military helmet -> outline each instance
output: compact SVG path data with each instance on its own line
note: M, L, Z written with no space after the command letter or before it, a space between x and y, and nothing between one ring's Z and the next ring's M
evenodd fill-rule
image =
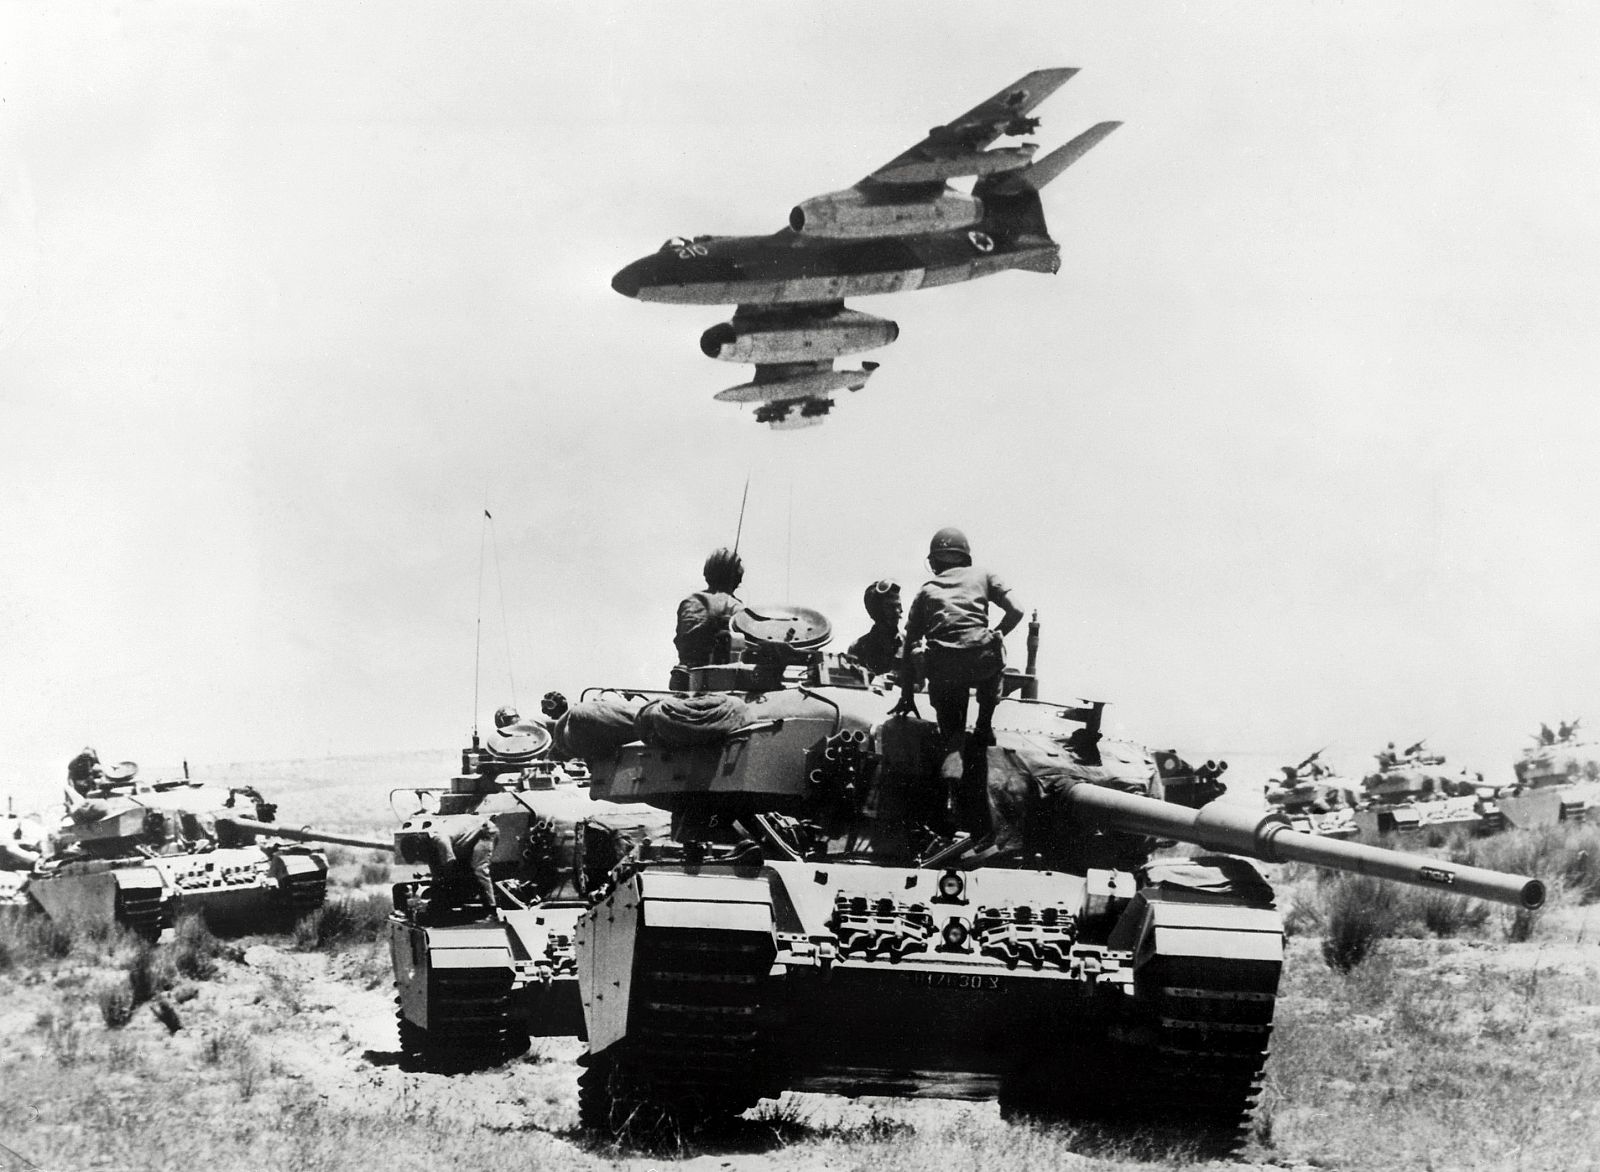
M503 706L496 711L494 718L496 728L504 728L520 722L520 713L514 706Z
M929 560L948 560L955 554L970 564L971 552L966 535L959 529L952 527L945 527L937 531L931 539L928 556Z
M875 620L886 617L888 613L886 608L891 600L898 600L900 593L900 584L893 579L885 578L877 581L866 588L863 597L863 604L869 616Z
M714 589L725 586L730 590L736 588L742 580L744 571L742 561L735 551L723 547L715 550L708 556L703 567L703 574L708 586Z

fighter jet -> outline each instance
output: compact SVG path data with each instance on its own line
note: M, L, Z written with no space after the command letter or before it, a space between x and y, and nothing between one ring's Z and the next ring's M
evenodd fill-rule
M755 364L754 379L718 393L718 400L758 404L756 419L780 428L819 424L833 405L832 392L862 388L878 365L863 361L859 369L835 369L833 359L889 345L899 336L897 323L844 307L844 297L938 287L1015 268L1052 274L1060 268L1059 247L1047 232L1039 192L1122 123L1102 121L1035 163L1036 143L991 147L999 137L1031 135L1040 123L1029 112L1077 72L1073 67L1033 71L951 122L931 128L927 137L847 189L808 199L791 210L788 227L769 236L673 236L659 250L622 268L611 281L617 292L646 301L737 306L731 320L706 330L700 347L710 358ZM973 178L970 195L949 185L950 179Z

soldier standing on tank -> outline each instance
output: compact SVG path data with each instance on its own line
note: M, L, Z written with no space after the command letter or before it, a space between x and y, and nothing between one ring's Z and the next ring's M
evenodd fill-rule
M915 677L912 656L918 642L925 644L924 666L929 696L942 732L957 743L965 728L969 692L976 694L978 711L973 733L980 743L992 743L992 716L999 699L1004 661L1004 637L1025 617L1004 583L994 574L972 564L969 542L961 530L946 527L932 537L927 561L935 576L923 584L913 601L907 619L901 677L902 697L893 712L918 715L914 699ZM1003 613L997 627L988 626L989 604L997 605Z
M871 629L847 647L847 655L871 675L880 675L893 671L900 659L902 643L899 626L903 610L899 583L891 579L881 579L868 587L863 596L863 604L873 624Z
M730 618L743 609L743 604L734 594L742 582L744 568L737 552L719 547L706 560L702 569L707 589L690 594L678 606L674 643L678 653L678 664L673 670L669 686L676 691L688 688L688 669L714 663L718 654L726 654L726 646L720 646Z

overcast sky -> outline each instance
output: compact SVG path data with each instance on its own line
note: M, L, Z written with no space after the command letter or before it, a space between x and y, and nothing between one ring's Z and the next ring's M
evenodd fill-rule
M919 4L3 5L0 30L0 787L53 798L69 757L87 741L109 760L224 762L455 746L470 730L481 609L482 711L592 684L665 684L673 612L712 546L732 542L747 474L746 599L805 602L831 615L844 643L864 628L861 587L888 574L915 588L932 530L953 523L1044 623L1045 695L1108 699L1113 727L1146 742L1208 754L1295 758L1317 747L1356 771L1384 741L1418 738L1500 781L1536 724L1582 714L1600 732L1600 341L1599 10L1590 4L1272 3L1216 5ZM1063 269L856 302L902 327L872 383L811 431L777 434L710 396L749 370L705 359L696 338L730 310L637 304L609 290L614 270L674 234L771 232L801 198L844 187L1026 71L1054 65L1083 70L1039 109L1043 150L1104 119L1127 123L1044 193Z

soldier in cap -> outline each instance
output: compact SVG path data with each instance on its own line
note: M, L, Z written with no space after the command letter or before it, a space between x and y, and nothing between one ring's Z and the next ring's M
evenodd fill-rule
M899 583L891 579L880 579L865 589L862 602L873 624L871 629L847 647L847 654L873 676L891 672L900 660L901 640L899 625L903 610Z
M718 548L706 560L702 569L707 589L690 594L678 606L674 643L678 653L678 665L674 668L669 686L676 690L688 687L687 669L716 662L717 655L726 653L726 648L719 645L727 629L728 619L743 609L743 604L734 593L742 582L744 569L738 554L726 548Z
M925 644L924 662L929 694L942 732L953 739L965 730L969 690L977 695L978 713L973 732L981 744L992 740L991 717L999 699L1004 658L1003 638L1022 621L1023 611L1011 597L1008 587L993 573L973 565L967 536L956 528L943 528L933 535L927 560L935 575L921 587L911 605L906 626L901 699L894 711L916 715L912 653L919 641ZM998 606L1003 613L996 627L988 626L989 604Z

